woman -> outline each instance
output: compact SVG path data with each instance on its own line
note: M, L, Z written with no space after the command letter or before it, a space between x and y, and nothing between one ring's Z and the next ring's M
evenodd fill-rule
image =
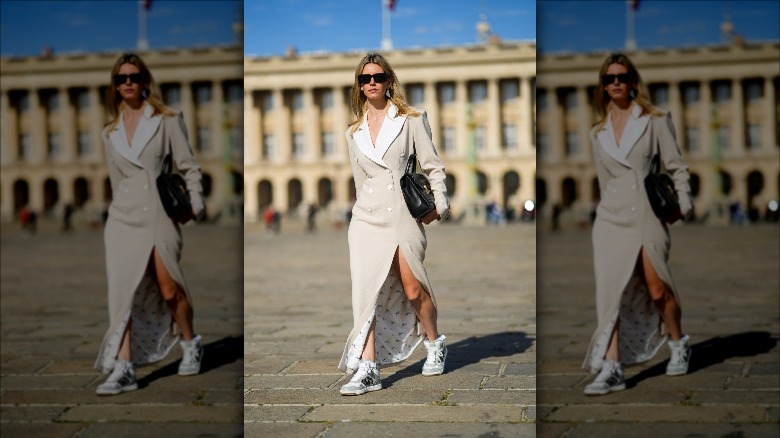
M101 395L112 395L138 389L133 364L142 365L162 360L182 335L183 358L179 368L179 375L199 374L203 350L200 345L201 337L195 335L192 321L193 313L187 286L179 264L182 242L179 225L166 215L156 188L156 178L161 172L164 157L170 153L177 167L184 175L191 200L194 217L202 217L204 210L200 169L189 144L182 116L164 106L150 71L137 55L129 53L119 57L112 70L107 100L112 119L102 134L113 195L105 230L105 237L110 325L101 345L95 368L111 375L95 391Z
M358 63L350 99L356 120L346 131L350 161L355 182L357 200L352 210L352 218L348 231L354 325L347 342L338 369L355 375L339 391L344 395L357 395L381 389L378 366L401 361L409 357L423 339L428 353L422 375L442 375L447 351L436 325L437 311L430 282L423 264L426 239L423 225L447 216L449 209L446 193L444 168L432 142L430 125L424 112L412 108L405 100L403 90L387 60L377 53L369 53ZM415 150L422 169L428 176L434 195L436 209L419 221L412 217L407 208L399 185L408 159Z
M687 374L690 355L687 335L683 335L678 295L667 263L670 244L668 226L654 215L644 189L644 178L650 172L651 158L658 153L667 170L671 173L679 199L681 217L690 217L692 208L687 167L676 141L674 127L669 113L664 114L650 103L639 73L629 59L624 54L612 54L606 58L601 68L595 102L600 119L590 133L595 163L601 194L593 230L593 239L597 302L598 326L591 340L583 368L599 375L584 389L588 395L605 394L625 388L622 366L651 360L670 335L671 358L666 371L670 375Z

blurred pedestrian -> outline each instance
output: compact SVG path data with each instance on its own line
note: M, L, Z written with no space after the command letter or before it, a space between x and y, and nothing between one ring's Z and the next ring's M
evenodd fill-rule
M430 126L425 112L412 107L406 102L402 87L387 60L380 54L373 52L363 57L356 70L351 95L352 106L356 119L347 130L348 150L357 196L348 232L354 325L347 342L339 366L339 370L353 374L349 382L340 388L342 395L358 395L383 388L378 366L405 360L423 342L428 354L423 369L423 376L443 374L447 350L437 328L437 310L431 286L423 263L426 241L424 225L447 216L449 210L446 192L444 167L433 145ZM411 216L400 190L400 181L409 157L414 152L429 181L435 200L435 209L419 220Z
M163 105L152 74L138 55L127 52L118 58L112 70L107 100L112 119L102 134L113 195L104 234L105 238L110 326L105 335L95 365L96 369L109 375L106 381L98 386L96 392L101 395L113 395L138 388L134 366L161 361L178 341L184 351L178 370L179 375L199 374L203 353L200 336L195 334L190 296L179 262L182 248L182 237L178 223L168 217L161 203L155 182L162 170L165 157L169 154L186 181L192 205L192 217L202 217L205 211L200 168L189 143L182 115Z
M690 358L689 337L683 333L678 295L667 263L670 245L668 226L654 215L644 189L643 179L651 170L651 162L656 152L672 176L680 205L679 217L691 215L692 207L687 166L676 140L671 115L652 106L638 71L626 56L620 53L609 55L601 66L595 99L596 109L600 118L590 134L601 195L592 232L596 283L598 326L592 337L582 368L599 375L584 388L587 395L601 395L626 388L622 366L644 362L651 359L666 341L671 350L671 358L666 367L666 375L687 374Z

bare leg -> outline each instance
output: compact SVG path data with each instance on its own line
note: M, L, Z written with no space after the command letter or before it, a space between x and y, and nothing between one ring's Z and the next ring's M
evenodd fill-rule
M681 311L674 295L669 288L657 274L648 256L642 248L641 255L641 260L645 281L650 295L659 310L662 319L673 340L678 340L682 337L681 320Z
M361 358L375 363L375 335L376 319L374 319L371 324L364 349L362 353Z
M439 335L437 328L437 311L434 305L431 297L414 275L401 250L397 248L393 263L393 267L401 280L404 291L424 329L428 340L433 341L437 339Z
M129 362L131 362L131 346L130 342L131 340L130 335L132 323L132 318L130 318L124 332L118 353L117 357L122 360Z
M606 360L611 360L619 363L619 340L618 335L620 320L618 319L615 324L612 333L605 356Z
M154 268L159 288L163 298L168 305L173 315L174 319L182 333L184 340L190 340L194 337L193 320L193 311L188 301L184 292L178 284L170 275L161 258L155 249L153 252L153 258Z

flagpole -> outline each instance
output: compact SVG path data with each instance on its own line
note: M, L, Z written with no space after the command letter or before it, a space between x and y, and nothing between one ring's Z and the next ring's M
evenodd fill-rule
M626 0L626 21L627 25L625 47L626 51L636 50L636 43L634 33L634 13L633 0Z
M138 0L139 16L137 50L148 50L148 42L146 36L146 9L144 0Z
M391 38L390 17L390 13L388 4L388 0L380 0L382 9L382 37L381 46L382 50L392 50L393 46Z

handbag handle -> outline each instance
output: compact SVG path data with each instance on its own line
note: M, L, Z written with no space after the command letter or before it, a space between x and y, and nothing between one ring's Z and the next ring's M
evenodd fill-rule
M660 139L658 135L658 132L654 132L655 138L655 152L651 161L650 173L660 173ZM658 131L655 128L654 131Z
M163 161L163 165L160 173L172 173L172 150L171 141L169 137L167 144L168 150Z
M417 165L416 150L416 144L414 141L414 137L413 139L413 152L409 157L406 164L405 173L409 174L413 174Z

